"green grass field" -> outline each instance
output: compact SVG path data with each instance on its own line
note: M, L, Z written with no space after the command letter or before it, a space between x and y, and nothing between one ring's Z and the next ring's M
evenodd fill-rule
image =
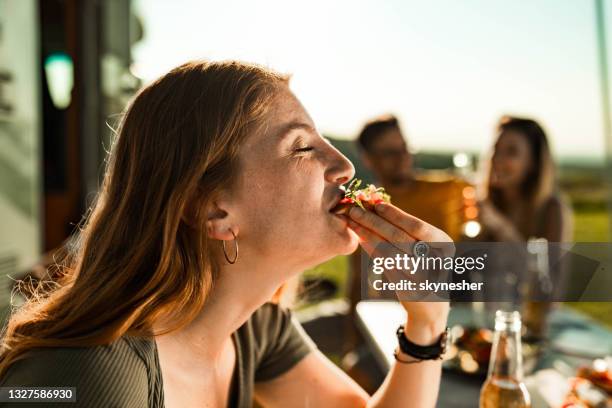
M609 224L609 220L607 212L601 211L574 211L574 240L578 242L610 242L609 232L608 228ZM572 302L565 304L580 311L588 315L612 328L612 302Z
M584 212L574 211L574 241L579 242L610 242L609 232L608 228L609 224L608 214L604 211L586 211Z

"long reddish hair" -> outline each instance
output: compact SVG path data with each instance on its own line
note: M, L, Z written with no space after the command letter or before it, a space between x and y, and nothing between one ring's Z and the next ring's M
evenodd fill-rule
M58 264L62 271L57 288L47 293L34 296L10 318L0 346L0 378L10 366L34 348L90 346L110 343L124 335L151 336L154 321L174 322L164 332L177 329L190 322L204 305L219 269L216 259L219 241L209 239L206 233L204 211L196 211L195 219L200 229L185 221L184 215L187 208L206 209L219 192L232 186L240 166L238 152L244 140L261 125L280 87L288 85L288 77L258 66L231 61L227 62L191 62L178 67L140 91L130 104L119 127L107 164L107 168L97 201L68 251L70 255Z

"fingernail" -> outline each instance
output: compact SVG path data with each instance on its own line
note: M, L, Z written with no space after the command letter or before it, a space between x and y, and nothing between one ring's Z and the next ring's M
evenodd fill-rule
M349 214L352 218L359 219L364 215L364 210L358 207L352 207Z

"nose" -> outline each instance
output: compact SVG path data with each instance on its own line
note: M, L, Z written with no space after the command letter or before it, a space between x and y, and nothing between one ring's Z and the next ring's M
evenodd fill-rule
M346 183L352 179L355 174L355 170L354 166L350 160L334 147L331 146L329 164L325 174L326 181L340 185Z

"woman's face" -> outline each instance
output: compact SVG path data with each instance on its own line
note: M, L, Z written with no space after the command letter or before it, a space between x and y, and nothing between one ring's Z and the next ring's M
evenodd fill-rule
M231 200L232 218L239 229L240 255L256 257L274 262L290 271L311 267L339 254L348 254L355 250L358 240L355 234L347 228L345 219L329 211L343 195L339 187L354 177L354 168L351 162L323 138L315 129L315 125L299 101L288 88L282 88L262 130L250 135L241 149L241 161L240 178Z
M530 147L524 135L520 132L509 130L503 132L499 137L495 145L491 171L491 185L498 188L517 188L522 184L533 165L533 162Z

